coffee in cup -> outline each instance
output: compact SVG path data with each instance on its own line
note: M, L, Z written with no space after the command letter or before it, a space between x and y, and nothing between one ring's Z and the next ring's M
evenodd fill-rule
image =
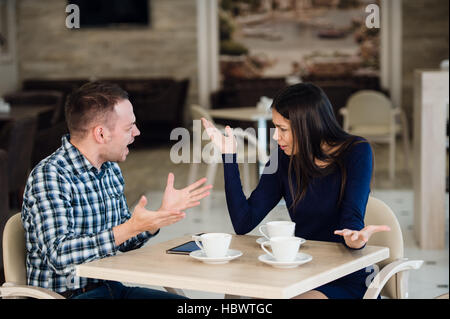
M226 233L206 233L199 236L192 236L196 243L207 257L216 258L226 257L231 242L232 236Z
M295 228L295 223L290 221L271 221L266 224L259 227L259 230L263 236L270 240L270 238L274 237L283 236L294 236Z

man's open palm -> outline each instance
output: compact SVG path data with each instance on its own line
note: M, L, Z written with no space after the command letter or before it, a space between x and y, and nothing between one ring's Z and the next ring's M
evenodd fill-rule
M210 194L209 190L213 187L209 185L201 187L206 181L206 178L203 178L184 188L178 190L174 188L174 174L169 172L167 183L162 201L161 209L166 210L173 210L182 211L188 208L194 207L200 205L200 200L204 198Z

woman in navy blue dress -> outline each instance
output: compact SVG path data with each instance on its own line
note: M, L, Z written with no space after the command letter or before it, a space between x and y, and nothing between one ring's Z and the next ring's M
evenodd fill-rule
M224 135L205 119L201 119L211 140L221 149L224 163L225 190L228 209L234 229L237 234L245 234L253 230L275 206L284 197L291 219L296 223L295 236L311 240L339 242L349 249L362 249L372 234L376 232L390 230L386 225L364 225L364 216L370 190L370 184L373 168L373 154L369 143L365 139L345 133L336 121L331 104L322 90L313 84L301 83L283 89L275 98L272 105L272 120L275 126L274 138L278 143L278 152L272 155L264 170L257 187L247 199L243 192L236 158L236 142L231 128L227 126ZM296 297L301 298L362 298L367 288L373 271L373 267L367 267ZM270 168L275 160L278 167L274 173Z

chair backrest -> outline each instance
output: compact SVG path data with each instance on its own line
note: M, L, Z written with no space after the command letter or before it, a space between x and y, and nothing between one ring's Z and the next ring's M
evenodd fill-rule
M56 124L64 120L64 95L62 92L54 90L32 90L28 91L20 91L4 95L4 100L12 106L26 105L30 106L34 105L39 106L53 106L55 110L38 114L38 130L44 129Z
M8 153L8 171L9 175L8 182L10 191L16 191L25 186L26 180L29 174L31 163L31 159L36 131L36 118L32 117L26 117L8 123L3 129L1 138L0 147L5 147Z
M259 149L257 139L255 135L249 132L243 130L239 128L233 130L234 134L239 146L243 146L246 141L247 143L247 150L254 150L254 152L247 152L247 160L250 160L250 163L256 163L256 160L260 162L265 163L269 160L269 158L264 150ZM212 123L217 126L207 110L198 105L193 104L195 105L191 105L191 116L193 120L199 120L203 117ZM244 153L239 153L238 156L244 156ZM202 125L202 135L204 130ZM219 160L221 163L221 158L219 155ZM240 159L244 159L245 158L237 157ZM206 142L202 140L202 144ZM209 139L206 143L210 143ZM242 160L237 160L240 162Z
M257 138L251 131L245 131L240 128L237 128L232 130L237 142L238 158L238 162L246 161L249 163L255 163L259 162L265 164L269 161L269 157L266 152L266 150L262 150L259 146ZM242 150L244 146L245 149L245 143L247 143L247 152L243 153Z
M5 277L5 281L20 285L26 285L26 257L25 234L21 219L21 213L17 213L8 220L5 226L3 234L3 257Z
M214 124L214 121L205 108L195 104L192 104L190 110L191 110L191 114L192 120L199 120L203 117L209 121L210 122Z
M0 210L0 286L4 281L3 258L2 248L3 236L3 230L9 216L8 211L9 213L9 192L8 183L7 160L7 152L1 149L0 150Z
M382 201L374 197L370 196L366 207L365 220L365 225L387 225L392 229L388 232L383 232L375 233L369 240L368 244L371 245L389 247L389 258L377 264L380 271L386 264L388 264L404 257L404 252L403 237L400 225L394 213L389 206ZM398 299L404 286L401 280L408 280L403 271L395 275L389 280L381 291L381 295L391 298Z
M348 114L348 123L350 127L357 125L389 125L392 120L392 113L393 107L391 102L385 95L380 92L369 90L362 90L351 95L347 102L346 106Z

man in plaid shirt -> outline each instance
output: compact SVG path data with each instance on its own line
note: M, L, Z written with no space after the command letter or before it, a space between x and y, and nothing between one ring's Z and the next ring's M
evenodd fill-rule
M62 136L62 146L33 169L27 182L22 211L22 221L26 232L27 266L27 284L51 289L69 298L170 298L179 296L160 291L135 287L126 287L117 282L101 281L75 276L76 265L140 247L163 227L185 218L185 209L199 205L199 200L209 195L210 185L202 186L206 181L205 177L180 191L173 187L174 177L170 172L160 210L151 212L145 208L147 201L143 195L131 215L124 194L124 180L117 162L125 160L129 152L128 147L140 133L136 125L132 106L125 91L113 84L93 82L83 86L70 95L66 104L66 119L70 135Z

